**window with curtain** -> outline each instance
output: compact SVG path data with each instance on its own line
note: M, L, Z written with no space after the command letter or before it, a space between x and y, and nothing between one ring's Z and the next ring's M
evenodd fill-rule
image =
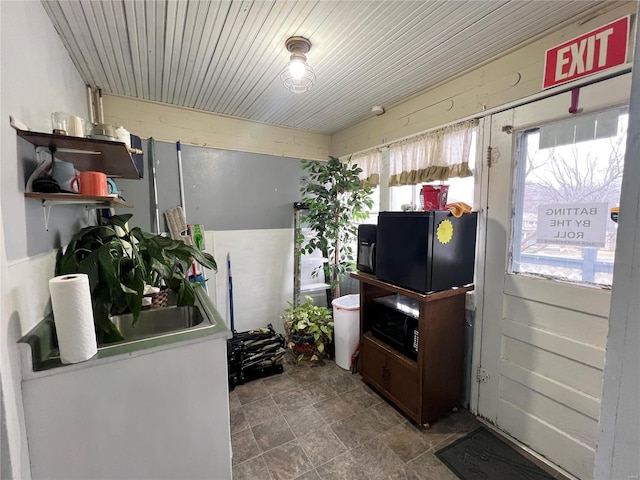
M350 157L349 164L352 165L356 164L363 170L359 176L362 181L368 181L370 185L374 188L379 184L380 179L381 153L378 149L374 149L355 154Z
M360 181L368 181L373 189L371 197L375 203L369 211L369 218L362 223L377 223L377 215L380 210L380 172L382 157L381 152L377 149L373 149L353 155L348 159L349 165L357 165L363 170L359 175Z
M390 145L390 175L389 186L410 185L446 180L452 177L468 177L473 175L469 165L476 128L478 124L478 120L471 120L439 129Z

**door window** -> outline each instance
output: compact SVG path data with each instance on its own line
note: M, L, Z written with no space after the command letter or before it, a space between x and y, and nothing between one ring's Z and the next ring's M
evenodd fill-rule
M520 132L517 139L514 199L514 225L509 273L536 275L571 282L611 286L615 252L617 225L612 219L611 210L619 205L628 118L627 109L616 109L545 125Z

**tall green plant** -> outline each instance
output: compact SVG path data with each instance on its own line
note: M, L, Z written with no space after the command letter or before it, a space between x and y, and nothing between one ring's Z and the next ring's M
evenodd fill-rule
M357 224L368 217L368 210L374 205L371 197L372 189L367 182L362 183L358 176L363 171L359 166L341 162L338 158L330 157L328 162L302 161L302 169L308 174L303 178L301 190L302 201L308 208L308 212L304 219L304 223L315 234L305 242L302 236L297 239L303 251L310 253L318 248L329 261L324 266L325 278L329 279L334 299L340 296L339 279L355 268L354 252L353 248L357 234Z

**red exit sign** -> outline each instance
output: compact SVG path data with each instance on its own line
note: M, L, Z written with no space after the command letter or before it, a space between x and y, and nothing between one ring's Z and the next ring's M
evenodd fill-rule
M626 63L629 31L629 15L620 19L580 36L560 45L547 50L545 54L543 89L549 88L564 83Z

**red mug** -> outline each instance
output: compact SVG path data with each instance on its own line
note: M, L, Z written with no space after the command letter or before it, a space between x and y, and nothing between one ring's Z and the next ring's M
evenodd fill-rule
M108 196L108 187L106 174L94 171L83 171L72 179L70 183L71 191L89 196L100 196L104 197Z

